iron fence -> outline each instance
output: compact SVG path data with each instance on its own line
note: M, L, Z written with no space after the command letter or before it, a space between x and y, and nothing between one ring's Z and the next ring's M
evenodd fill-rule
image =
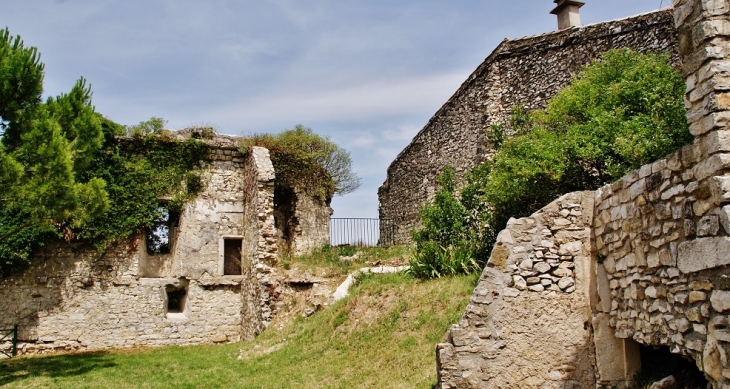
M0 353L10 358L11 358L17 355L17 344L18 336L17 338L18 330L17 324L11 329L0 329L0 344L8 341L12 342L11 350L9 353L4 350L6 349L0 349Z
M392 219L362 218L330 218L330 246L346 245L369 246L382 246L386 247L394 244L394 224Z

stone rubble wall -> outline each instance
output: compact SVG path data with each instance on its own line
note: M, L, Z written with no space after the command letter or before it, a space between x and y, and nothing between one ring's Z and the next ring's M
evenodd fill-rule
M730 331L727 324L730 310L730 164L730 132L727 128L730 117L730 48L730 3L726 0L675 0L674 14L679 36L679 50L682 61L682 71L687 81L685 100L690 131L695 137L694 142L666 158L632 172L619 181L597 191L595 231L601 301L600 310L607 314L618 338L631 338L645 345L666 346L673 352L692 357L711 382L714 388L730 388L730 367L727 356L730 351Z
M151 256L147 254L143 234L112 245L102 252L80 244L52 244L33 257L31 270L0 280L0 329L19 324L20 353L62 350L90 350L117 347L184 345L251 339L265 324L264 312L268 304L257 276L259 266L276 261L277 250L276 233L273 221L273 168L266 148L253 148L245 157L233 147L214 145L211 149L211 162L204 175L204 189L195 200L188 204L180 216L179 225L171 231L171 254ZM221 241L226 237L242 238L242 274L223 276ZM167 313L167 287L187 287L184 313Z
M395 236L396 243L407 243L411 240L410 231L418 226L420 209L436 192L435 178L444 167L451 166L461 176L471 167L491 157L493 150L486 140L486 133L492 125L499 124L509 127L512 107L521 103L528 109L542 108L548 99L569 83L570 78L608 49L627 47L642 51L668 52L674 64L678 64L677 41L671 10L661 10L655 12L624 19L606 22L513 40L505 39L469 77L389 166L386 179L378 191L380 206L379 215L381 219L392 218L396 227Z
M543 389L584 388L592 387L595 380L592 362L593 346L591 335L591 304L594 279L591 264L591 225L594 201L592 192L579 192L565 195L529 217L509 221L506 229L500 232L494 250L460 322L449 330L446 343L436 345L440 388L539 388Z
M292 255L296 256L308 254L330 243L330 218L333 211L329 204L318 199L311 197L299 190L295 190L297 202L294 206L294 213L293 217L297 222L290 234L290 243L289 248Z
M558 246L557 242L542 242L544 229L535 219L556 209L555 202L529 218L511 221L502 233L461 322L448 332L449 342L436 346L441 388L557 387L623 387L641 367L639 344L665 348L693 359L715 389L730 389L730 144L730 0L674 0L674 16L678 31L678 47L687 84L685 100L690 131L695 137L695 141L663 159L634 170L621 179L594 192L591 211L582 206L587 237L580 237L585 260L574 255L576 292L546 284L557 274L540 272L534 259ZM576 323L561 331L579 339L592 338L584 347L594 349L588 358L596 373L594 380L585 374L565 383L549 381L550 377L558 378L563 371L552 366L566 360L555 354L567 349L564 339L544 333L546 327L570 324L568 313L576 311L593 310L585 324L586 335ZM549 231L566 222L542 217ZM552 295L555 301L527 300L531 297ZM571 364L575 372L586 366ZM568 299L582 296L577 305ZM520 334L511 338L494 334ZM521 371L538 371L531 377ZM546 366L554 368L555 373L546 373ZM532 273L540 273L538 285ZM588 271L579 272L581 262ZM509 348L520 348L510 356ZM549 290L540 291L543 281ZM563 212L574 208L561 205ZM525 362L535 353L541 356ZM581 285L589 285L582 295ZM500 303L511 298L509 306Z

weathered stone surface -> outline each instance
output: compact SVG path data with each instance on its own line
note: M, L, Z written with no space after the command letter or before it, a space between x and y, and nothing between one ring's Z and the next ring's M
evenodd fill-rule
M677 266L685 274L713 268L721 266L726 266L730 264L730 238L726 237L713 237L711 238L700 238L693 240L680 243L678 249Z
M722 312L730 310L730 291L716 290L712 292L710 300L712 305L713 309L718 312Z
M593 192L577 192L561 197L547 207L527 218L512 220L507 227L512 243L501 242L504 249L511 252L519 251L526 257L511 270L507 267L486 266L476 289L480 294L501 296L478 309L473 297L461 322L450 330L449 343L438 347L439 382L442 388L482 387L484 378L495 387L531 387L548 383L564 387L581 387L584 383L594 383L593 368L590 361L593 346L586 322L590 323L590 298L588 289L592 271L589 257L572 255L590 249L590 234L572 232L584 229L586 221L581 217L569 214L583 213L583 206L593 208ZM458 344L463 337L456 339L455 334L470 333L484 327L496 329L489 338ZM560 235L553 235L551 225L558 219L569 220L570 225L560 220ZM528 269L536 275L524 278L520 273ZM543 253L546 260L531 260L530 256L537 257L537 253ZM516 367L513 362L517 358L525 362ZM554 276L561 270L564 277ZM551 315L534 314L549 311ZM567 219L562 216L569 210ZM541 239L526 239L535 236ZM560 247L566 248L559 254Z

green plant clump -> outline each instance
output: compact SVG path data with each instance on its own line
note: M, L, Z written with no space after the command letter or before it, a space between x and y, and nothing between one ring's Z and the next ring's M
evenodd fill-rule
M413 233L413 238L416 244L416 252L411 259L409 272L418 278L434 278L474 273L480 270L485 264L484 242L488 240L484 235L490 216L489 212L474 213L470 211L471 207L479 207L472 203L473 198L473 191L464 192L460 198L455 194L456 186L455 171L450 168L445 168L437 179L440 189L436 194L434 200L423 208L421 212L423 228Z
M349 153L327 138L316 134L309 128L297 124L293 129L286 130L276 135L268 134L254 134L243 141L240 149L244 154L251 146L260 146L269 149L272 162L276 172L275 184L278 189L286 189L297 188L314 197L327 202L335 195L342 195L353 192L360 186L361 181L352 169L352 163Z
M630 171L665 156L693 140L687 128L683 98L685 87L684 79L669 63L667 56L656 54L639 54L628 49L606 51L601 58L585 68L570 84L549 101L545 109L529 112L518 106L513 108L511 136L507 137L505 126L496 126L487 132L488 140L496 150L494 158L471 171L459 202L455 197L453 184L439 192L433 202L426 205L421 215L424 229L413 235L419 251L414 257L419 276L431 277L440 275L448 263L460 263L471 256L480 264L484 264L498 232L504 228L509 218L528 216L564 193L581 190L592 190L619 179ZM434 224L441 230L437 235L432 232ZM481 239L476 244L468 239Z

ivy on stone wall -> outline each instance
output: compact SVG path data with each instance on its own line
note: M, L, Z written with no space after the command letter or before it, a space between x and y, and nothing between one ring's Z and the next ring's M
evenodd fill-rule
M154 118L133 127L125 127L103 118L102 127L104 138L103 145L91 156L87 168L76 178L83 183L94 178L105 181L105 189L109 202L108 210L99 216L76 228L69 223L40 223L25 229L0 243L0 277L27 268L33 251L53 241L64 239L70 242L84 242L95 245L101 251L110 242L124 239L134 235L153 223L154 219L160 216L160 199L166 199L168 209L174 212L181 210L185 202L193 198L202 187L201 180L202 168L208 157L208 147L199 140L191 139L182 141L171 138L166 131L132 132L136 126L157 126L159 119ZM27 220L28 214L4 207L0 213L0 232L11 229Z

